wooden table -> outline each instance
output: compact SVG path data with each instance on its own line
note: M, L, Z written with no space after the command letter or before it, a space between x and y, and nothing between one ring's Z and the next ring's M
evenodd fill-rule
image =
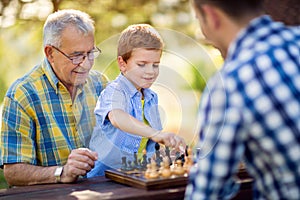
M147 200L164 199L184 199L185 187L178 187L174 188L162 189L149 190L141 189L117 183L111 180L104 177L94 177L96 178L84 179L80 179L77 183L69 184L51 184L17 187L6 189L0 190L0 199L30 199L47 200L60 199L67 200L84 199L82 200L91 199L128 199L132 200L137 199ZM251 180L250 182L245 179L240 192L234 199L242 199L244 200L252 198L251 191Z

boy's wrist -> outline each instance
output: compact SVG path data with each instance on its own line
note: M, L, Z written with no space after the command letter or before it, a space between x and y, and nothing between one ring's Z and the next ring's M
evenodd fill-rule
M155 131L155 132L151 134L149 138L152 139L156 136L162 132L158 130Z

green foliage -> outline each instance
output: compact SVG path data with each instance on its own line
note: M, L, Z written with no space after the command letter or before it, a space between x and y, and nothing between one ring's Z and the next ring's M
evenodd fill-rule
M0 189L8 188L9 187L5 179L3 174L3 170L1 168L0 170Z

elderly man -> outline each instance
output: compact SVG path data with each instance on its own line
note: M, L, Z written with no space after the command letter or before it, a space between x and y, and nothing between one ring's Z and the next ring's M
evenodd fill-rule
M0 136L1 152L1 166L3 166L5 177L9 185L25 185L60 182L65 183L76 181L79 176L83 176L92 169L98 154L86 148L89 142L92 131L95 124L95 118L93 112L98 97L103 88L103 84L106 80L101 74L94 71L90 71L94 63L94 59L100 54L100 50L95 46L94 35L94 22L89 15L77 10L62 10L49 15L45 23L43 34L45 59L41 64L35 67L28 73L14 83L8 90L4 100L2 119L2 127Z

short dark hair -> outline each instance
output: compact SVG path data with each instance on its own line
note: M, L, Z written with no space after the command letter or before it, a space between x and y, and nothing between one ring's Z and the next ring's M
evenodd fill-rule
M219 8L223 11L229 16L233 17L234 18L238 18L243 16L249 13L257 12L263 10L263 4L264 0L193 0L195 5L197 9L201 10L201 6L205 4L208 4L213 5Z

